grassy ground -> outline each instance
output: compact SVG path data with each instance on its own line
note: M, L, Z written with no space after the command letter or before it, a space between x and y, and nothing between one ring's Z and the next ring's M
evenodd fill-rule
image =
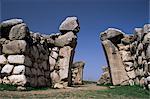
M20 91L22 92L16 91L6 91L9 90L15 90L15 86L5 85L0 85L0 99L3 98L26 98L37 99L41 98L56 99L150 99L150 91L146 90L145 91L142 87L136 86L116 86L116 87L111 89L107 88L103 88L103 86L98 86L91 84L89 84L83 87L67 89L59 89L41 88L43 89L38 88L34 89L29 89L32 91Z

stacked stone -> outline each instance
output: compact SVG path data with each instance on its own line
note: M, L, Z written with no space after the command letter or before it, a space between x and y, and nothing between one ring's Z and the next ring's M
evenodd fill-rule
M62 22L59 28L59 29L61 33L58 35L52 36L53 40L54 40L54 44L55 46L51 48L49 48L50 52L49 61L51 67L50 72L51 70L51 74L52 84L54 88L62 88L67 86L71 86L72 84L72 73L71 68L75 51L75 49L77 42L77 31L78 33L80 28L79 26L78 19L75 17L68 17Z
M106 66L101 69L103 69L103 73L97 83L97 84L108 85L106 84L111 84L111 80L109 70L110 69Z
M26 24L24 23L22 19L10 19L12 20L4 21L2 22L0 27L1 31L0 40L1 49L0 56L0 69L1 83L6 84L12 84L20 86L25 86L27 85L35 87L48 86L50 85L50 73L49 68L48 57L49 53L44 44L41 44L40 41L35 41L34 43L34 39L32 39L30 35L34 34L32 33L30 33L28 28ZM35 32L34 36L36 34Z
M13 19L5 21L3 21L0 25L0 79L0 83L7 84L12 84L20 86L27 86L38 87L51 86L56 88L65 87L72 84L72 78L71 67L77 42L77 32L79 32L79 25L78 21L76 17L69 17L64 21L63 21L59 28L61 33L51 34L53 35L47 35L39 33L30 32L27 26L23 21L22 19Z
M150 49L149 50L150 36L150 24L146 24L143 28L136 28L135 31L134 35L127 35L125 34L121 31L117 29L114 29L110 28L104 32L101 33L101 35L102 45L103 45L106 57L109 67L111 80L114 86L119 84L121 85L125 85L129 84L132 85L137 84L144 85L144 84L148 85L149 81L150 74L149 59L150 53L149 55Z
M83 71L85 63L81 61L77 61L79 62L75 62L72 66L72 71L71 69L72 73L72 84L75 85L82 85L83 83L82 79L83 81Z

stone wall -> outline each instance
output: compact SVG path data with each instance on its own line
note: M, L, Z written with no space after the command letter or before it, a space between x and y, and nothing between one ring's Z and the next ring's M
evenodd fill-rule
M112 28L110 28L107 30L101 33L100 36L102 43L103 48L105 53L108 65L109 70L109 74L106 78L110 76L111 83L114 85L128 85L128 84L132 85L136 84L145 85L150 87L150 24L146 24L143 28L135 28L133 36L132 34L126 34L124 33L120 30ZM104 77L103 75L107 72L104 72L104 73L99 81L104 83L103 79Z
M39 33L31 32L28 27L24 22L22 19L12 19L4 21L0 24L0 78L0 83L5 84L12 84L24 87L25 86L39 87L50 86L57 88L69 86L73 85L72 84L72 73L71 68L75 51L75 48L77 44L77 33L78 33L80 29L78 19L75 17L67 17L61 24L59 28L59 29L61 33L51 34L52 35L47 35Z
M82 79L83 81L83 71L85 63L81 61L79 61L74 63L73 62L72 69L72 84L75 85L82 85L83 83Z

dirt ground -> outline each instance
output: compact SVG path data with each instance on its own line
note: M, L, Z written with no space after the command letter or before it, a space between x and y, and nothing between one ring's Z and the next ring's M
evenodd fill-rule
M49 89L45 90L29 91L0 91L0 99L3 98L20 98L18 99L23 98L38 98L36 97L41 98L47 98L61 93L63 96L63 93L69 93L80 92L85 91L104 90L109 88L102 86L96 86L96 84L85 84L87 85L82 85L73 87L69 87L65 89Z

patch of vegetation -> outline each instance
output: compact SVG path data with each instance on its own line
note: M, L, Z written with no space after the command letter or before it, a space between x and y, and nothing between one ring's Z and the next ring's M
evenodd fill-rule
M5 91L3 90L8 91L17 91L17 86L16 85L4 84L0 84L0 91ZM50 88L48 87L33 87L29 86L25 88L27 89L24 91L32 91L35 90L33 91L44 90L48 90Z
M115 86L115 88L107 90L104 90L103 93L108 93L114 96L116 95L121 96L129 97L136 98L140 98L149 99L150 97L150 91L143 89L143 87L135 85L136 86ZM99 92L103 92L101 91L96 91Z
M12 91L16 91L17 89L18 88L14 85L6 84L0 84L0 91L5 91L3 90Z

